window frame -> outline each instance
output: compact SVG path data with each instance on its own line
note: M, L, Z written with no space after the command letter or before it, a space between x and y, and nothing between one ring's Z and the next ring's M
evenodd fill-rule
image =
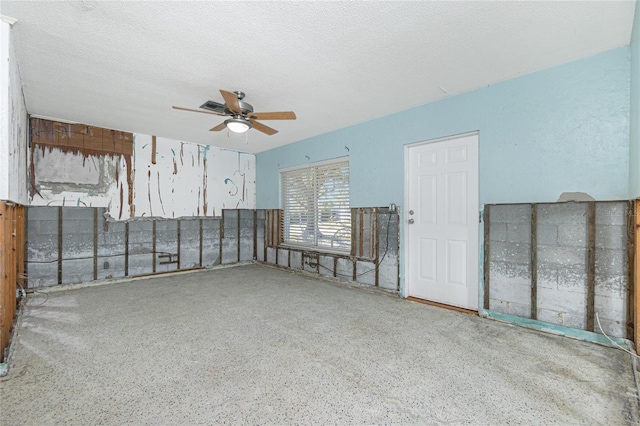
M352 221L351 214L351 187L350 183L351 167L349 156L345 156L286 168L279 169L279 202L282 213L280 228L280 234L278 238L280 242L280 246L306 250L310 251L341 254L350 254L352 250L352 244L351 225ZM349 217L348 234L348 247L337 248L318 245L317 235L315 236L316 244L312 245L288 241L286 239L286 213L283 196L285 191L283 178L286 173L291 172L308 169L314 169L329 165L347 162L349 188L348 201L349 205L347 209ZM315 206L318 207L318 191L315 187L312 191L315 197ZM317 216L315 222L316 229L319 228Z

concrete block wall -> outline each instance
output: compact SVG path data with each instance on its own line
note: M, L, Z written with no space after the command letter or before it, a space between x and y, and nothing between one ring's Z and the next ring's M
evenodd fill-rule
M489 310L527 318L532 318L532 249L536 250L535 319L550 323L583 330L587 330L588 276L588 203L551 203L536 205L535 223L537 245L532 248L531 241L532 217L532 205L491 205L489 216L489 244ZM627 337L627 322L629 318L629 291L627 253L627 232L628 202L595 202L595 284L594 309L606 334L617 337ZM596 321L592 331L601 332Z
M531 318L531 205L492 205L490 212L490 232L489 236L490 246L490 300L489 309L493 311L510 314L527 318Z
M45 287L62 284L86 282L94 280L143 275L254 260L254 210L224 210L222 218L194 217L175 219L151 218L137 218L124 221L115 221L106 217L106 208L33 206L28 208L26 256L28 287Z
M399 287L399 215L395 212L390 212L384 207L363 212L363 251L363 256L357 256L349 254L330 253L282 245L275 247L266 247L265 263L295 270L303 270L307 272L338 279L345 282L355 282L366 285L374 286L393 291L398 291ZM265 211L257 210L258 228L265 226ZM351 239L359 245L360 232L355 236ZM268 234L265 228L257 231L259 235ZM378 240L377 259L376 261L375 236ZM377 214L377 220L371 218Z

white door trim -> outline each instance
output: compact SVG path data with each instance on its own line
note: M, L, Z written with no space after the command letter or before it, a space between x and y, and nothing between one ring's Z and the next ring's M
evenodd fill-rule
M404 145L404 199L403 206L407 206L409 202L409 149L417 146L435 143L472 136L478 136L478 205L476 209L479 215L481 203L479 195L480 181L479 167L480 155L479 145L480 141L479 135L480 131L475 131L467 132L413 143ZM405 207L401 213L401 221L402 239L404 246L402 253L404 265L402 269L403 281L402 297L406 298L410 296L411 292L409 276L409 270L410 266L409 257L409 237L406 225L409 218ZM480 273L480 258L478 258L476 265L473 269L477 275L478 297L478 312L482 307L484 302L480 300L480 295L479 290L482 284ZM478 243L482 244L481 225L478 221ZM478 250L478 256L482 256L482 250Z

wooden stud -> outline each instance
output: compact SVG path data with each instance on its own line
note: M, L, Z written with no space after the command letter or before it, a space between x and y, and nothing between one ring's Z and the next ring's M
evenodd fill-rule
M491 205L485 205L483 214L484 230L484 263L483 267L484 285L484 298L483 303L484 309L488 310L490 306L490 264L491 266L490 257L490 215Z
M357 209L355 208L351 208L351 237L352 235L351 242L351 256L355 256L356 254L357 240L356 235L356 231Z
M587 322L587 331L594 331L595 305L595 223L595 202L592 201L588 202L587 245L587 304L586 308Z
M635 202L633 235L634 233L634 275L633 279L634 309L634 339L636 347L636 353L640 353L640 199L636 199Z
M634 340L634 314L635 310L634 303L635 291L633 283L635 273L634 250L634 241L635 217L638 213L635 209L635 201L629 201L627 205L627 263L628 267L627 269L628 275L627 280L628 284L627 289L627 297L628 295L627 304L626 333L627 340Z
M152 151L151 156L151 162L152 164L156 164L156 158L157 144L156 137L155 134L152 138L151 151Z
M177 222L177 269L180 270L181 268L181 219L178 219Z
M96 280L98 279L98 209L93 207L93 279Z
M125 222L125 261L124 268L125 276L129 276L129 222Z
M263 237L263 260L266 264L267 260L267 256L268 238L269 238L268 231L268 227L269 211L264 209Z
M243 210L236 210L237 216L237 262L240 262L241 256L241 211Z
M8 207L4 202L0 201L0 362L4 362L4 350L9 344L10 326L11 328L12 320L8 306L11 300L10 287L10 273L11 267L8 260L9 256L8 234L11 232L10 224L8 220Z
M537 319L537 283L538 279L537 274L537 204L531 204L531 222L530 227L531 237L531 259L530 263L531 273L531 319Z
M62 284L62 273L63 275L62 266L63 242L62 244L63 236L63 207L58 207L58 224L57 245L58 257L57 261L58 269L57 274L57 278L58 284Z
M199 266L202 267L203 265L203 220L201 217L199 220Z
M257 210L253 210L253 260L257 260Z
M22 268L23 273L20 282L26 290L29 284L28 279L28 260L27 256L28 250L28 208L23 205L24 217L23 221L24 225L24 229L22 238L24 245L22 252L23 258L22 266L23 264L23 270Z
M219 264L222 264L223 255L223 251L222 242L224 235L224 210L222 210L222 215L220 220L219 221Z
M363 217L364 219L364 213L362 208L359 208L359 238L358 236L359 244L359 251L358 256L362 257L364 253L363 244L364 222Z
M379 244L379 212L377 208L373 208L371 217L373 223L374 221L375 226L372 226L371 237L373 243L375 255L375 286L378 287L379 285L379 263L380 259L379 254L380 249Z
M153 262L152 266L152 270L154 274L156 273L157 255L157 226L155 218L152 222L152 262Z

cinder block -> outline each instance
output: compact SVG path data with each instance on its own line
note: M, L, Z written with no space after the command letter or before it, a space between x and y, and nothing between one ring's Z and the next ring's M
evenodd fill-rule
M613 321L618 321L622 323L626 323L627 317L627 297L623 298L609 297L596 295L594 303L595 310L598 314L600 319L607 319Z
M586 268L586 248L551 246L542 246L538 248L537 258L539 262L547 263L559 267L568 267L577 266Z
M490 278L491 282L496 282L512 284L526 285L530 285L531 281L531 273L529 264L518 264L502 262L491 262L490 267Z
M626 251L618 250L600 249L596 249L595 258L596 273L604 275L625 275L627 272L627 256Z
M507 224L507 241L512 242L520 243L531 244L531 229L530 224Z
M94 213L94 209L86 207L62 207L62 211L63 221L82 220L93 221Z
M333 277L334 273L334 258L331 256L324 256L320 255L319 258L319 262L320 266L319 270L320 274L324 276Z
M530 284L528 285L505 283L495 282L491 282L490 287L490 297L497 300L502 300L508 302L513 302L525 305L530 305L531 301L531 288Z
M337 267L336 271L337 277L343 280L350 281L352 280L353 270L353 263L350 259L339 258L338 260Z
M289 250L285 249L278 249L278 259L277 264L281 266L289 267Z
M28 221L53 221L57 222L58 218L58 207L40 206L28 206Z
M576 329L585 330L586 328L586 316L582 315L574 315L567 313L562 313L562 325L572 328Z
M515 263L526 264L530 262L531 252L530 245L521 243L501 242L495 242L491 243L490 256L491 261L500 261L510 263Z
M538 224L577 224L586 223L586 220L588 208L586 203L575 203L572 202L568 203L544 204L539 204L537 208L537 218Z
M398 260L397 256L393 256L387 255L384 260L379 266L378 270L379 278L379 286L386 289L397 290L399 277L398 276Z
M596 215L595 219L596 225L619 225L626 226L627 222L628 208L626 202L596 202Z
M586 248L587 227L586 223L579 223L577 224L563 224L558 226L558 244L562 246L582 247Z
M558 225L538 224L536 230L537 228L537 245L554 245L558 244Z
M596 274L595 279L595 294L608 297L626 298L628 293L628 279L626 275L615 275L605 276Z
M518 223L523 224L530 223L531 215L531 206L526 204L522 205L510 205L506 204L504 205L492 205L490 212L490 222L503 223Z
M531 304L520 304L512 302L508 302L508 313L512 315L524 318L531 318Z
M507 240L507 224L503 223L499 223L491 222L490 225L490 234L489 241L499 241L503 242Z
M596 234L596 247L599 248L621 250L626 248L627 240L626 227L617 225L598 225L595 230Z
M297 270L303 269L302 260L302 252L300 251L292 250L290 251L291 255L290 262L290 267L293 269L299 269Z
M563 313L570 313L576 315L586 315L586 294L574 292L556 290L552 290L545 288L537 288L537 305L539 309L545 309Z
M563 325L562 313L557 311L547 309L543 309L538 307L537 314L537 320L545 322L559 325Z
M587 276L586 269L580 268L558 268L558 274L557 289L561 291L566 291L586 294L587 288Z
M544 264L538 264L537 286L556 290L558 281L558 273L557 269Z
M489 303L489 310L496 312L508 314L509 312L508 306L507 302L500 300L490 298Z
M356 261L356 282L364 284L375 285L375 265L373 262L361 261Z
M272 247L267 247L267 258L266 262L272 264L276 265L276 249Z

